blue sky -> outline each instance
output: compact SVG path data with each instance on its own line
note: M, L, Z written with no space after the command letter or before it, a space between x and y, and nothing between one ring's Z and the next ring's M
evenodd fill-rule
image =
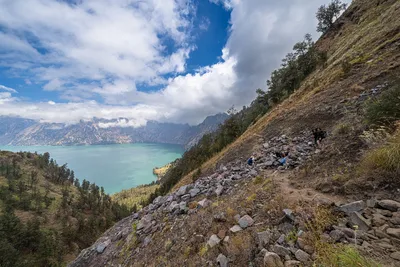
M240 106L249 104L254 97L256 88L266 89L265 82L273 69L279 66L280 59L289 51L294 43L301 40L307 32L317 38L315 13L318 6L329 1L311 0L306 2L298 0L277 1L267 0L94 0L67 1L47 0L0 0L0 115L17 116L48 122L76 123L80 120L89 120L95 117L107 119L128 118L117 125L124 126L140 126L151 120L178 122L199 123L206 116L227 110L232 105Z

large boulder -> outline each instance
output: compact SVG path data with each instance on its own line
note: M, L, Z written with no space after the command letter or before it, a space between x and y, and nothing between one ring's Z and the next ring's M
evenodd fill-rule
M266 252L264 256L264 266L267 267L284 267L284 266L280 258L276 253L270 252Z
M387 234L389 234L389 235L400 239L400 228L390 228L386 230Z
M253 225L254 224L254 220L248 215L244 215L244 216L240 218L238 224L239 222L240 227L244 229L248 227Z
M306 262L310 259L310 255L304 251L299 249L295 252L295 255L296 259L304 263L305 262Z
M234 226L230 228L230 230L233 234L234 233L244 230L238 225L234 225Z
M218 185L216 190L215 191L216 195L219 196L222 194L224 187L222 185Z
M183 185L185 186L181 186L176 193L176 195L180 197L180 196L185 195L188 191L189 189L188 185Z
M366 231L368 231L371 225L371 222L365 218L358 212L351 212L349 218L350 218L350 222L354 225L352 226L357 225L359 230Z
M220 267L227 267L228 265L228 260L226 256L222 254L219 254L217 258L217 262Z
M392 200L380 200L382 201L378 201L377 205L383 209L385 209L394 212L398 211L400 208L400 203L396 201Z
M219 244L221 240L219 239L217 235L215 235L215 234L211 236L207 243L208 246L212 248L213 247Z
M347 204L343 205L339 207L339 210L346 213L357 212L358 212L364 209L366 206L364 201L360 200L361 201L357 201Z
M266 231L260 232L257 233L259 244L262 247L264 247L268 245L271 241L273 237L273 233L271 231L267 230Z

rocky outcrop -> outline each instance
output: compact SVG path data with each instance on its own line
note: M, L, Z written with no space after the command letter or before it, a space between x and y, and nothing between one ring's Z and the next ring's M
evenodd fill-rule
M258 151L255 166L248 166L246 162L234 161L218 167L213 174L198 178L194 183L182 186L168 195L157 197L151 204L117 224L109 230L94 244L89 248L83 251L69 266L97 266L110 264L121 249L117 245L120 240L124 240L124 244L135 244L130 247L131 258L135 256L144 247L152 243L152 237L155 233L164 231L166 226L164 219L166 214L171 222L176 218L193 215L208 207L221 198L234 196L235 188L249 180L254 178L265 169L274 169L284 172L288 169L300 166L316 151L306 134L302 133L300 137L294 138L283 136L272 139ZM382 250L396 260L400 249L400 213L398 209L400 203L392 200L361 200L336 207L335 211L343 214L343 219L338 225L334 225L320 238L332 243L337 242L351 244L367 249L375 248ZM256 233L257 246L265 266L309 266L316 256L314 248L303 239L308 230L296 212L286 208L281 211L281 216L277 225L270 225L270 229ZM249 214L238 214L234 216L235 222L225 230L220 230L200 238L209 249L229 244L230 237L250 231L257 225L257 218ZM290 151L287 164L283 166L277 164L277 157L273 154L275 150L286 150ZM225 211L213 214L212 220L214 224L227 223ZM221 254L216 261L225 266L229 264L230 255ZM331 205L330 201L318 203L318 205Z

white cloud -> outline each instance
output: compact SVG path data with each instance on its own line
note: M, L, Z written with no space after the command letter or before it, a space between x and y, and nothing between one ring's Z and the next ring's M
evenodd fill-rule
M301 40L306 33L313 33L315 40L316 14L318 6L327 2L318 0L303 1L297 0L277 1L255 0L208 0L222 5L231 11L229 37L218 63L200 68L195 73L185 74L185 63L195 45L190 43L191 23L190 17L193 13L193 6L190 0L139 1L127 0L81 0L78 5L69 5L62 1L48 0L0 0L0 25L13 29L7 34L6 42L0 49L11 52L0 56L0 62L16 69L29 68L38 80L46 83L44 90L59 90L62 97L71 103L56 103L52 101L39 103L12 101L9 94L0 99L0 115L18 115L46 122L59 122L74 123L96 117L107 119L125 118L116 122L102 123L100 127L133 126L143 125L149 120L198 123L206 116L227 110L232 104L238 107L248 104L254 99L256 88L264 88L272 70L279 66L281 60L291 49L294 43ZM164 86L161 90L153 92L141 92L136 87L140 84ZM36 41L22 39L15 34L23 31L29 31ZM165 38L172 41L176 47L174 51L167 52L164 42ZM101 96L105 104L87 100ZM47 53L41 54L37 53L38 46ZM170 74L171 78L165 78L164 74Z
M0 31L1 43L1 49L8 52L17 51L11 59L15 61L27 60L36 67L27 70L35 74L36 79L46 82L44 89L48 90L67 89L59 87L66 81L71 82L82 79L99 80L112 78L127 79L144 83L166 73L181 72L185 70L185 62L191 49L187 41L191 25L189 17L194 7L187 0L153 0L147 1L125 0L83 0L73 4L62 1L50 0L0 0L0 26L8 30L7 34ZM171 38L177 48L174 53L166 53L166 48L163 42L163 38ZM22 40L18 36L29 33L29 40Z
M7 92L16 93L18 92L14 89L9 87L3 86L5 85L0 85L0 90L9 91Z

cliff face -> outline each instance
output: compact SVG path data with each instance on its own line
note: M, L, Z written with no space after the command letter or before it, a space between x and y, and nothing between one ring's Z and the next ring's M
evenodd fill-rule
M261 118L233 143L202 166L202 175L194 182L192 174L185 176L168 195L158 197L147 207L117 223L90 247L82 251L78 258L71 262L70 266L312 266L378 266L376 260L384 266L400 266L400 211L398 179L390 180L388 174L376 172L369 176L362 175L364 154L376 148L366 141L363 134L366 129L364 108L371 102L378 99L387 89L386 82L400 70L400 2L395 0L355 0L330 31L317 42L316 46L328 53L327 64L310 75L296 92ZM315 146L311 130L318 127L327 131L328 135L319 148ZM290 150L286 165L281 166L275 153ZM247 166L246 161L250 155L255 155L255 166Z
M95 120L87 122L82 122L72 125L67 125L56 123L39 123L32 120L18 118L0 117L0 144L5 145L80 145L145 142L162 143L179 144L189 147L193 145L206 133L213 131L227 118L227 114L217 114L217 115L206 118L204 122L196 126L190 126L186 124L180 124L149 122L146 126L137 128L129 127L107 127L101 126L107 122L100 120Z

